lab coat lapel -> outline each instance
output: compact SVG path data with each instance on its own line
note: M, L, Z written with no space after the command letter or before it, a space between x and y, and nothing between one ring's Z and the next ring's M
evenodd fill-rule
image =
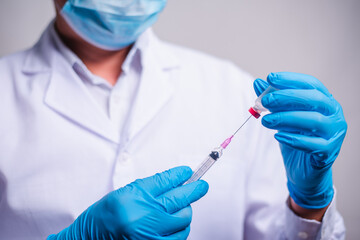
M50 33L51 23L39 41L28 53L22 70L24 74L28 75L45 74L49 74L49 83L45 93L44 102L50 108L67 119L89 131L100 136L116 143L119 143L119 134L112 125L110 121L107 117L96 104L95 100L93 99L80 78L76 74L70 65L57 50Z
M173 91L173 87L168 76L168 72L163 72L162 69L157 68L153 68L150 66L146 66L143 70L140 87L138 91L137 97L134 105L131 124L130 122L129 137L131 139L148 124L156 115L169 100L171 98Z
M119 138L119 134L115 129L111 122L96 104L96 103L87 90L85 86L74 72L75 71L64 71L62 76L60 71L52 72L50 83L45 98L45 103L52 109L60 114L64 117L100 136L112 141L118 144Z
M129 128L129 138L131 139L137 135L162 109L168 102L173 94L174 88L174 84L170 75L173 68L178 66L178 61L171 53L171 52L167 46L158 40L151 30L148 30L149 44L145 51L143 51L142 63L143 69L139 88L132 112L131 122Z

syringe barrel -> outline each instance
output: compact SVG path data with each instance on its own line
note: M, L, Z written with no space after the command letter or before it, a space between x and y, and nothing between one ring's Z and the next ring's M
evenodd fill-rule
M217 161L208 156L203 162L194 172L192 176L183 184L186 184L194 182L200 179L210 168L210 167Z
M183 184L187 184L193 182L194 182L200 179L222 155L222 148L216 148L218 149L214 149L205 159L200 165L194 172L193 175Z
M269 86L262 94L258 96L259 97L255 100L255 104L251 109L250 107L249 112L256 118L258 118L262 112L267 111L267 109L262 105L261 101L263 97L264 96L269 93L276 91L277 89L271 86Z

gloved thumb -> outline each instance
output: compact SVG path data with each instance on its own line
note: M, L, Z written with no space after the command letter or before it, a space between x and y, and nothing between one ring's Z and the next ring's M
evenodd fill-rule
M166 209L167 212L171 214L180 210L188 206L192 203L198 200L206 194L209 188L208 182L201 180L195 182L184 185L173 189L159 196L157 199Z
M268 88L269 84L265 81L261 79L260 80L259 78L255 80L253 84L254 89L256 94L257 94L257 96L261 95L262 92Z
M139 179L134 182L135 185L149 193L154 197L156 197L170 190L183 184L186 180L190 178L192 174L191 168L186 166L181 166L179 167L175 167L168 170L143 179Z

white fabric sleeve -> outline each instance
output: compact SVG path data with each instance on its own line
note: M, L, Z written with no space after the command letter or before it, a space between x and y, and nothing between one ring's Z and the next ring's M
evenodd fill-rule
M290 209L289 204L289 197L287 201L286 214L286 226L285 231L286 239L302 240L305 239L336 240L345 239L345 228L343 220L341 216L338 212L336 208L336 192L335 190L334 198L330 205L326 211L324 216L322 222L314 220L305 219L298 216Z

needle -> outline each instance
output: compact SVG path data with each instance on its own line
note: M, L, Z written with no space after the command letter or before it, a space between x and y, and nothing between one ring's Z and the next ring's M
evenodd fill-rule
M233 135L225 140L220 146L224 149L228 146L235 134L246 124L251 117L253 115L250 115L241 126L237 129Z
M236 130L232 136L233 136L245 125L252 116L251 114L240 127Z

